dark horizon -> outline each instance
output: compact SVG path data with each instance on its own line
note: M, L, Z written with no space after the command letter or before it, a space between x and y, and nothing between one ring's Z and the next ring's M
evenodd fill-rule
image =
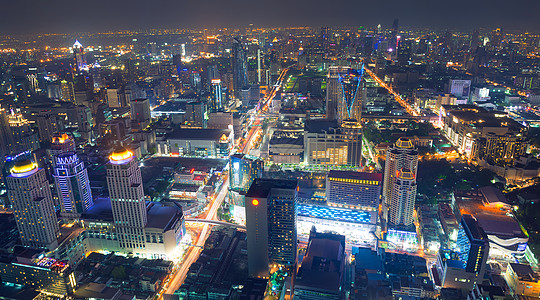
M429 28L435 30L450 30L471 31L478 28L502 28L507 31L521 31L540 32L540 20L536 15L540 8L540 2L523 0L507 1L500 0L490 1L483 0L475 1L456 0L452 2L437 3L425 0L408 1L389 0L382 3L373 1L366 2L339 0L335 1L307 0L292 1L276 0L271 2L259 3L253 1L241 0L231 4L216 0L200 1L183 1L161 0L152 1L130 0L118 0L112 1L96 0L85 5L74 1L56 0L47 1L23 0L3 3L4 16L0 20L0 34L15 34L101 32L123 30L218 28L246 28L251 22L255 28L268 27L318 27L322 26L337 27L373 27L380 23L385 28L391 27L393 20L398 18L400 28Z

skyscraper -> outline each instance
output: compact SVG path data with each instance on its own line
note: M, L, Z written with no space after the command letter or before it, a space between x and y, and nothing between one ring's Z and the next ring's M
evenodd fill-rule
M76 154L73 139L65 134L61 136L53 138L53 144L51 148L51 154L54 153L53 160L53 175L55 183L57 195L62 208L62 216L70 218L77 218L92 206L93 202L88 174L86 167Z
M253 181L257 178L261 178L264 167L264 161L260 158L248 155L238 153L230 156L230 165L229 169L230 177L230 190L246 192L248 191Z
M334 66L329 68L327 79L326 115L328 120L337 120L341 124L343 121L348 120L360 121L361 117L362 101L361 83L363 74L363 67L359 70L352 69L348 67Z
M74 60L74 69L78 72L86 68L87 67L86 56L84 52L84 48L81 43L77 40L76 40L73 46Z
M18 161L11 170L11 174L6 178L8 194L9 199L12 204L16 222L20 237L24 245L52 250L56 248L57 244L57 235L59 228L53 204L52 194L46 176L44 169L38 168L37 164L29 160Z
M487 235L473 216L469 215L463 215L460 224L456 245L459 258L464 264L465 271L471 273L475 273L480 281L483 277L489 252L489 241Z
M414 199L411 208L408 203L402 203L398 201L411 201L408 197L412 195L416 198L416 194L411 191L416 189L416 179L418 160L418 152L414 147L411 140L405 137L400 137L393 146L387 149L386 158L383 190L384 202L383 211L385 215L385 219L389 222L388 211L395 212L395 216L392 216L393 224L398 225L403 225L412 223L412 211L408 211L414 208ZM398 180L397 178L400 173L402 177ZM399 194L394 198L394 192Z
M134 99L130 101L131 119L133 123L137 129L144 129L150 124L151 120L151 113L149 99Z
M234 38L232 46L232 54L233 78L233 84L234 94L236 98L240 98L241 89L249 85L247 70L247 61L246 52L241 42L236 38Z
M221 111L223 109L222 94L222 90L221 79L217 78L219 79L213 79L211 80L212 88L211 109L212 113L213 112Z
M407 228L413 225L413 214L417 190L415 174L409 169L402 169L398 170L395 178L394 178L392 194L390 201L388 222L391 227L396 228L400 227Z
M269 273L269 263L288 266L296 264L297 244L296 220L297 204L296 200L297 192L297 181L293 180L259 179L255 179L246 195L246 216L248 259L248 271L250 276L259 277L267 277Z
M109 161L107 165L107 180L114 222L118 235L120 247L137 255L144 251L145 245L145 226L147 222L147 213L142 182L142 178L138 160L134 157L132 152L124 148L120 147L113 152L109 157Z

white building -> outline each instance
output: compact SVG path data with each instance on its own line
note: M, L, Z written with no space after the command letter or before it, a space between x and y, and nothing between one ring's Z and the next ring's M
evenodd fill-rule
M57 244L57 235L59 231L58 223L54 209L52 196L44 169L38 168L37 164L28 160L16 162L16 164L11 170L11 174L6 178L9 200L13 207L16 222L20 237L24 245L52 250L56 248Z

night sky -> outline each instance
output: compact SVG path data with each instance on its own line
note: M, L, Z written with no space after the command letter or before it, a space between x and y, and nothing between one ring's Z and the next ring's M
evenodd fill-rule
M221 0L87 0L1 0L0 34L43 33L67 33L81 31L101 31L123 29L243 27L250 23L254 23L255 27L276 26L374 26L380 23L386 28L391 27L393 19L399 18L400 27L407 28L429 27L435 29L447 29L470 30L481 27L488 28L501 27L507 30L527 30L533 32L540 32L540 0L386 0L378 1L348 0Z

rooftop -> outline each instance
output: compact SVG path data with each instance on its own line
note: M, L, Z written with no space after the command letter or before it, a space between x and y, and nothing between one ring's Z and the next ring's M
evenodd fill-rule
M366 180L377 181L381 182L382 180L382 176L384 176L380 173L369 173L363 172L347 171L335 170L331 170L328 174L328 178L338 178L349 179Z
M267 197L270 191L275 188L278 189L285 189L294 190L297 188L298 184L297 180L291 180L269 179L262 179L256 178L251 185L247 193L246 192L246 197L259 197L263 198Z
M201 140L219 140L224 134L228 137L231 132L231 129L208 129L186 128L177 128L171 132L166 135L166 139L178 139Z

